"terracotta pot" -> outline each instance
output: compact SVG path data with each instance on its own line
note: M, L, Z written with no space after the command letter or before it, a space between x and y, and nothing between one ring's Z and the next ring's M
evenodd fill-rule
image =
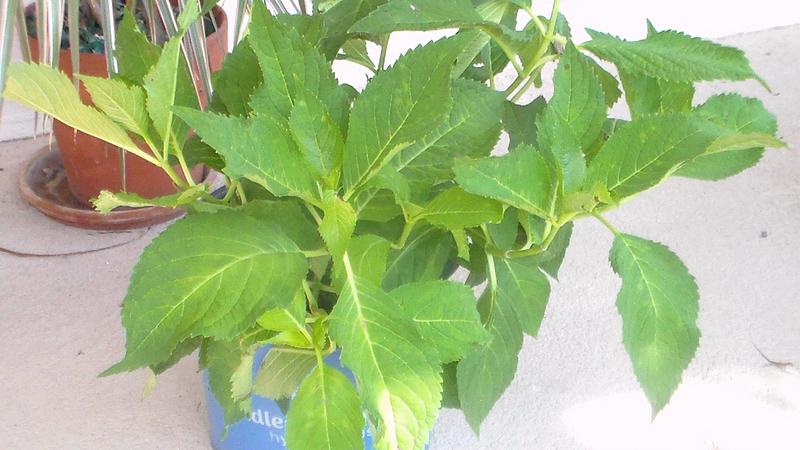
M70 189L77 199L87 204L103 190L118 192L123 190L123 180L121 176L120 149L99 139L76 130L54 119L53 128L56 141L61 152ZM128 152L125 156L126 191L138 194L146 198L151 198L176 192L176 188L167 175L159 168ZM216 71L221 68L223 59L227 53L227 18L225 12L216 5L213 11L219 30L205 37L211 70ZM99 77L108 77L105 54L80 53L80 74ZM72 72L72 67L69 49L60 49L59 68L69 76ZM39 47L37 38L28 37L33 61L39 61ZM81 82L79 91L82 102L92 106L91 97ZM202 178L203 166L198 166L192 169L192 174L197 182ZM36 5L31 5L27 7L29 14Z

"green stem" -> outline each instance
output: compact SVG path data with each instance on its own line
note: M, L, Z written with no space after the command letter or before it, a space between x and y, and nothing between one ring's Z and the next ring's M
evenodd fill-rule
M408 238L416 223L416 220L412 219L412 220L406 222L403 228L402 233L400 237L396 243L392 243L391 247L395 249L402 249L404 246Z
M387 55L389 39L391 34L387 34L380 37L381 44L381 48L378 65L376 73L385 69L385 64Z
M488 288L490 290L489 295L490 304L484 325L492 323L497 292L497 276L494 258L491 254L487 253L488 282L487 290Z
M321 283L319 283L319 287L320 291L321 291L337 294L339 292L332 287L328 285Z
M325 256L326 256L330 255L327 249L323 248L323 249L312 250L308 251L304 251L302 252L305 257L310 258Z
M505 91L506 96L510 95L532 74L536 67L542 65L541 60L550 44L552 43L555 34L555 30L560 4L560 0L554 0L553 6L544 39L531 59L531 65L525 68L522 75L517 77L517 78Z
M555 225L546 236L544 241L539 245L523 250L507 252L505 256L510 259L519 258L536 255L541 253L547 250L560 229L560 225Z
M311 313L315 313L319 309L315 298L311 290L307 280L302 280L302 285Z
M314 219L318 226L322 223L322 219L317 211L314 206L309 204L305 202L303 202L305 206Z
M247 204L247 200L245 192L243 187L241 184L237 184L235 190L236 188L236 192L240 199L242 205L246 205Z
M589 213L594 217L613 233L616 236L621 235L620 231L604 218L600 213L592 211L594 212Z
M506 43L502 40L502 36L498 36L494 33L487 29L486 28L485 32L494 38L495 43L499 46L509 60L512 65L519 76L521 76L524 70L524 69L515 58L516 56L515 52L505 44Z
M229 203L230 201L233 197L238 187L240 182L237 180L231 182L225 195L222 200L223 203Z
M176 186L183 190L187 189L189 187L184 180L182 180L172 167L169 165L168 161L162 161L161 166L162 170L167 174Z

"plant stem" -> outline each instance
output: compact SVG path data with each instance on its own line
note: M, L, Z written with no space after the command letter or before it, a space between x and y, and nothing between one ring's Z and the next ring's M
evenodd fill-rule
M309 306L309 310L314 313L318 310L318 306L315 298L306 279L302 281L302 286Z
M310 258L318 257L323 256L328 256L329 254L328 250L324 248L320 249L308 251L304 251L302 252L305 257Z
M488 280L488 285L486 289L489 289L490 303L488 312L484 325L491 323L493 318L495 304L497 292L497 276L494 258L491 254L487 253L486 258L487 256Z
M170 165L168 161L162 161L161 166L162 170L168 175L175 185L182 189L188 188L188 185L180 177Z
M547 28L546 33L542 42L532 58L531 59L531 66L525 68L522 75L517 77L517 78L505 92L506 96L510 95L523 83L526 78L532 74L536 67L541 65L541 60L554 37L557 18L560 5L560 0L554 0L553 6Z
M525 83L516 93L511 100L516 101L525 94L530 87L534 83L536 74L543 68L545 64L551 61L558 59L558 55L549 55L541 58L537 63L529 75Z
M510 259L519 258L536 255L541 253L547 250L560 229L561 225L557 224L552 227L541 244L524 250L514 251L507 252L505 256Z
M318 226L322 223L322 219L319 215L319 214L315 208L315 207L305 202L304 203L304 204L307 209L314 219Z
M386 34L380 37L381 45L381 50L379 58L378 66L376 72L384 71L387 54L390 34Z
M247 200L245 192L243 187L240 183L236 185L236 190L237 194L239 197L242 205L246 205L247 204Z
M397 242L391 244L391 247L395 249L402 249L404 246L408 238L416 223L416 220L411 220L406 222L404 226L400 237Z
M187 182L190 187L196 185L190 170L182 153L180 151L175 154L179 162L180 167Z
M621 235L620 231L616 228L601 215L600 213L594 211L590 213L593 217L594 217L613 233L616 236Z
M228 189L225 195L222 200L223 203L229 203L231 199L232 199L239 184L238 180L234 181L233 181L229 184Z

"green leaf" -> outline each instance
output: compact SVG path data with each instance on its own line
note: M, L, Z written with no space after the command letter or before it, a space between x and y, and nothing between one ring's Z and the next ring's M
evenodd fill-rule
M376 285L365 280L356 278L348 267L345 286L330 316L330 335L342 348L341 361L353 371L359 381L362 401L373 425L376 448L397 450L402 449L422 449L428 440L428 435L435 421L441 403L441 366L435 351L429 346L423 343L415 324L399 307L398 303ZM350 264L345 256L345 267Z
M391 291L390 295L399 301L404 311L411 317L423 339L437 350L442 362L457 361L467 354L474 344L484 341L487 337L487 332L483 327L476 306L476 300L471 289L463 284L442 280L405 284Z
M5 98L16 101L24 105L53 117L67 125L112 144L153 163L157 162L152 156L144 152L134 143L125 130L105 115L93 108L83 104L71 81L62 72L45 65L26 63L19 63L8 66L8 78L4 94Z
M663 31L650 34L646 39L638 41L628 41L603 33L592 30L587 30L593 40L583 44L584 48L604 59L613 62L622 72L676 82L712 81L720 79L733 80L758 79L743 52L738 49L724 46L708 41L688 36L676 31Z
M347 251L352 270L361 279L367 280L373 284L380 285L386 271L390 242L383 238L373 235L362 235L360 236L355 236L350 240ZM342 287L345 282L345 275L344 270L336 271L336 277L335 286Z
M718 136L705 153L688 162L677 171L677 175L701 179L716 180L737 174L758 162L763 154L763 147L782 147L786 144L773 137L777 131L777 123L773 115L767 111L762 102L756 99L746 98L733 94L715 95L694 110L696 115L710 122L712 133Z
M512 304L492 298L491 289L487 288L479 302L483 317L487 319L486 327L490 334L489 342L474 350L457 364L457 382L460 405L471 428L477 433L482 422L514 378L518 362L518 354L522 347L523 333Z
M122 317L127 333L127 353L123 360L104 373L111 374L159 363L167 358L179 343L188 337L200 335L222 339L233 338L251 326L265 310L287 305L307 272L307 261L296 245L277 228L237 211L212 214L195 214L178 221L166 230L148 246L135 267L123 306Z
M225 166L225 162L221 156L210 146L202 141L200 137L193 133L183 145L182 153L188 166L192 167L198 164L203 164L216 171L223 172Z
M400 152L393 162L392 168L401 172L409 181L414 199L420 196L422 201L427 201L434 192L432 187L441 181L453 179L452 168L455 159L466 156L473 157L488 156L498 141L501 129L501 120L504 100L501 95L487 87L467 80L455 80L452 88L453 105L448 119L426 136Z
M226 159L225 173L233 179L246 178L262 186L278 197L293 196L309 200L315 198L316 190L312 176L307 165L287 129L271 118L265 115L258 115L248 118L231 117L184 108L176 108L176 114L188 124L203 140Z
M618 128L596 155L589 167L588 187L601 187L609 192L615 200L625 198L654 186L659 183L677 167L702 153L711 143L712 137L698 128L687 114L672 113L661 115L649 116L626 124Z
M608 107L612 107L622 95L622 92L619 87L619 82L616 77L607 71L593 59L588 57L584 56L584 60L589 63L602 86L605 96L605 102ZM560 14L559 18L563 17Z
M185 124L175 118L173 112L175 107L198 108L198 98L186 62L181 53L181 41L183 33L173 37L166 43L156 64L152 66L145 76L143 82L143 87L147 94L146 109L157 133L165 143L180 145L184 141L189 129Z
M545 251L534 256L533 259L541 269L555 279L558 279L558 274L571 239L573 228L573 223L569 222L560 229Z
M487 230L493 244L499 249L505 251L512 250L516 244L519 232L519 227L518 210L512 207L508 207L505 212L502 220L496 224L487 224Z
M265 330L281 332L307 331L305 323L306 313L306 297L303 289L297 289L294 294L290 302L282 307L271 309L263 313L256 321L259 326Z
M443 366L443 371L442 375L443 379L442 404L442 408L449 408L460 409L460 402L458 397L457 374L457 363L448 363Z
M693 358L699 342L700 332L696 325L698 310L698 290L694 280L680 259L665 246L630 235L620 234L615 239L610 255L611 265L624 282L617 298L617 307L623 321L623 341L632 361L634 372L651 404L654 417L667 404L672 394L681 381L681 375Z
M514 310L518 321L523 331L533 337L537 335L546 307L550 292L550 288L548 280L540 270L535 259L530 257L514 259L496 259L497 295L497 302L510 304Z
M287 236L303 251L312 251L321 249L325 246L312 217L304 210L302 204L297 200L291 199L283 200L259 200L248 202L244 209L245 214L252 216L259 220L266 221L278 226L281 230Z
M144 198L136 194L123 192L115 193L106 190L101 191L97 198L93 198L91 201L96 210L103 214L107 214L117 207L129 207L136 208L152 206L175 208L188 205L199 199L205 192L205 184L199 184L178 193L160 197L149 199Z
M225 427L249 416L251 408L251 400L249 395L252 379L253 354L251 350L242 347L238 341L223 341L204 339L201 349L201 359L208 370L208 379L211 390L217 400L223 408Z
M745 150L735 150L722 153L718 153L698 156L676 171L676 175L684 177L702 180L715 181L730 177L738 174L749 168L755 166L761 159L764 153L764 149L747 149Z
M329 60L333 59L347 39L348 35L348 31L352 25L386 2L386 0L340 0L329 7L324 9L323 18L324 27L326 34L321 43L321 48Z
M389 0L386 4L378 8L373 12L353 25L350 30L354 32L362 33L381 34L396 31L426 31L444 28L455 28L468 24L478 24L484 21L474 8L470 0Z
M248 202L244 209L245 213L261 220L270 222L278 226L282 232L292 240L302 251L315 251L323 248L324 244L313 219L304 209L299 201L292 199L272 201L261 200Z
M457 250L457 257L465 261L469 261L470 257L470 241L468 235L464 229L454 229L450 231L452 236L455 242Z
M689 82L677 82L664 80L641 75L628 74L624 72L620 72L626 96L626 100L633 118L642 117L653 113L684 112L691 110L695 90L693 84Z
M150 121L145 106L145 92L140 86L129 85L119 80L85 76L80 76L81 80L89 93L95 106L113 120L130 131L141 136L149 136Z
M363 39L350 39L343 44L342 49L342 53L339 58L356 63L375 71L375 64L370 57L367 51L366 41Z
M263 75L263 85L253 96L251 104L254 110L261 113L271 113L276 116L288 118L297 97L307 91L317 96L328 108L336 124L342 124L344 111L349 103L344 93L339 87L328 63L322 55L293 28L288 28L277 21L267 10L263 3L256 2L253 6L252 24L250 28L250 43L258 59Z
M160 375L172 367L185 357L193 353L200 345L202 340L198 337L187 339L180 343L173 352L169 359L168 359L150 367L154 375Z
M535 125L539 116L545 108L547 103L544 97L539 96L530 103L526 105L519 105L506 100L503 116L504 129L509 134L509 148L515 148L522 144L535 145L537 142L537 128Z
M561 169L565 191L572 192L580 187L586 172L586 163L583 152L600 136L607 114L604 91L589 60L578 51L572 43L568 43L554 75L554 94L537 123L537 137L540 148L552 152Z
M289 119L290 130L301 152L320 178L326 178L333 174L333 178L328 184L332 187L336 185L344 147L344 140L341 132L333 121L325 105L313 94L308 93L303 96L298 96L294 104Z
M214 95L220 99L228 113L235 116L245 116L251 112L250 101L254 92L263 81L256 56L250 44L250 37L248 36L235 46L232 52L226 55L220 70L214 74Z
M455 166L456 181L464 190L473 194L496 199L515 207L543 217L550 217L557 181L551 168L542 155L531 146L521 145L509 154L498 157L490 157L474 160L458 160Z
M353 201L354 207L358 215L360 221L371 221L383 223L389 222L402 216L402 209L398 204L395 194L385 189L364 190L361 194L357 195Z
M410 283L420 281L428 281L440 279L446 265L455 251L455 244L450 234L446 231L431 227L424 227L418 226L411 234L402 249L394 249L390 251L385 275L383 281L383 287L388 290Z
M141 84L152 66L157 62L161 53L161 48L150 42L145 34L140 31L134 15L126 11L123 15L116 32L115 51L118 67L117 75L135 84Z
M345 146L343 164L343 183L346 190L345 199L380 171L395 155L421 138L444 121L452 105L450 93L450 76L453 61L462 47L459 39L445 39L414 50L401 57L390 69L378 73L355 101L350 118L350 129ZM426 67L421 72L418 67Z
M453 187L436 196L414 219L419 220L424 220L433 225L444 227L450 230L454 230L473 227L489 222L496 223L502 221L503 211L503 205L498 201L470 194L457 187Z
M359 406L359 397L351 381L337 370L326 365L316 367L302 383L288 411L286 425L286 443L289 448L302 448L340 450L349 450L363 447L362 433L364 429L364 419Z
M344 201L332 192L328 192L323 201L323 208L324 216L319 228L320 235L323 237L331 254L337 259L341 257L347 249L349 241L354 231L357 218L355 212L350 204Z
M390 0L370 14L353 25L349 31L358 33L379 34L390 33L396 31L427 31L448 28L477 28L509 47L522 44L532 39L531 33L523 31L516 31L513 26L508 27L500 23L485 19L483 15L477 11L470 0ZM508 12L511 17L516 17L516 10L503 5L503 9Z
M453 158L460 156L471 156L476 157L487 156L498 141L501 129L500 118L502 114L504 99L499 93L481 84L468 80L459 79L453 82L452 91L453 106L447 119L438 127L400 152L393 162L392 167L396 170L413 169L417 170L438 165L450 168Z
M316 358L313 352L301 352L295 349L289 349L275 346L270 349L260 366L253 385L253 394L276 400L289 399L294 395L303 380L315 366Z

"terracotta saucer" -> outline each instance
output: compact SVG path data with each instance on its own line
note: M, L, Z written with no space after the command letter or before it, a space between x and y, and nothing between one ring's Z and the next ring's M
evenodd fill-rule
M76 199L69 189L60 151L51 151L46 145L37 152L20 174L18 180L18 185L22 198L31 205L46 215L64 224L82 228L98 230L123 230L144 227L165 222L183 215L185 211L178 209L156 207L134 208L120 207L108 214L101 214ZM205 172L204 181L209 178L208 170Z

